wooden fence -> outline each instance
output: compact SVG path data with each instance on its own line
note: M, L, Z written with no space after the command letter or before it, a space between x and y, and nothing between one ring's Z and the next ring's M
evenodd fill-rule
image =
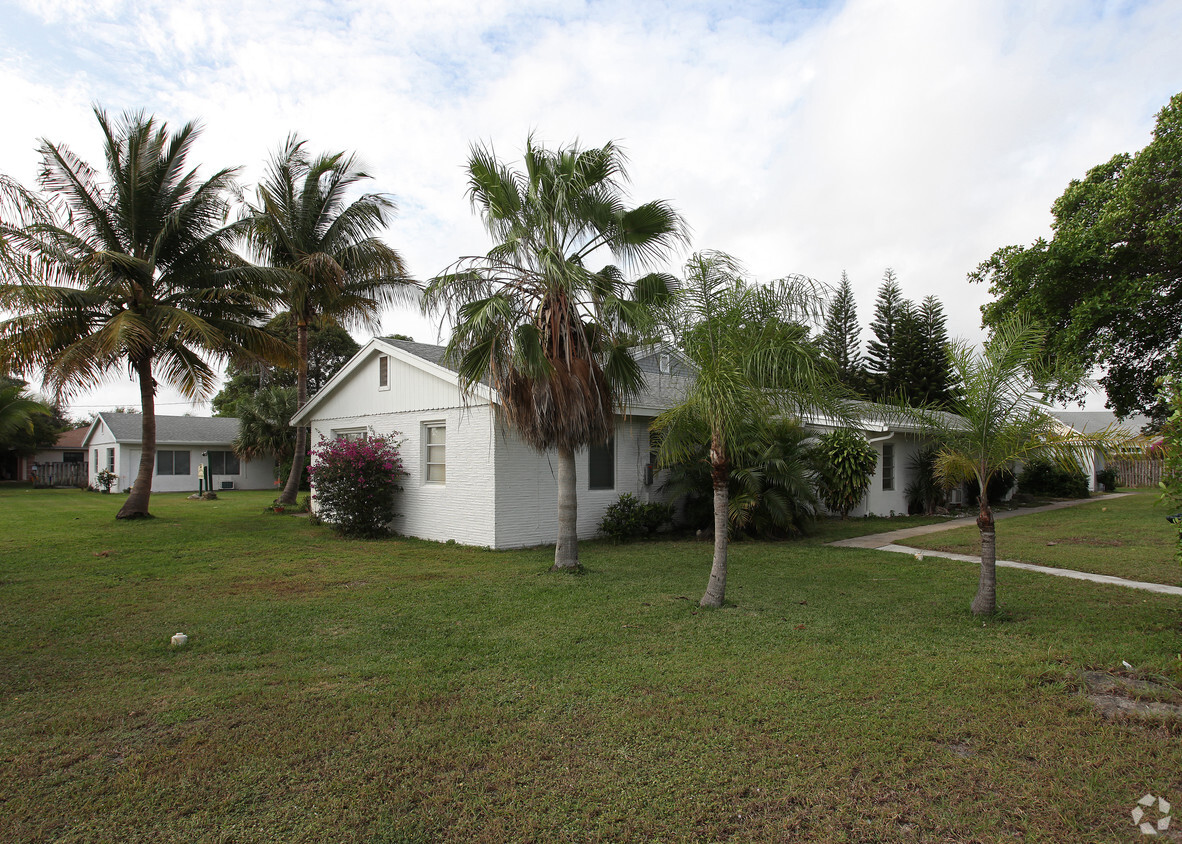
M60 462L52 463L34 463L31 468L31 474L34 486L40 488L65 487L87 487L89 480L87 463L64 463Z
M1161 479L1163 462L1161 458L1124 458L1112 459L1107 462L1107 467L1114 469L1117 474L1117 481L1119 487L1149 487L1156 488Z

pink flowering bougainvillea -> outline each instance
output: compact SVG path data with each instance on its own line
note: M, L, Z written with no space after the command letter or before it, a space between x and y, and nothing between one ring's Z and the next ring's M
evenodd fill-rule
M393 433L389 437L364 440L324 439L312 449L313 464L308 470L311 479L313 499L320 517L342 535L354 537L378 537L390 534L389 524L395 516L394 508L395 496L401 489L399 480L406 475L399 451L401 441Z

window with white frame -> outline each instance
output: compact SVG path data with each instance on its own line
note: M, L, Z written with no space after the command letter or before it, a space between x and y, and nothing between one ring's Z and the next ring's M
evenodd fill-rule
M614 489L614 439L604 444L594 444L589 447L588 466L589 490L609 490Z
M158 450L156 455L157 461L157 475L190 475L190 452L186 450Z
M378 359L378 386L380 390L384 390L389 389L389 356L385 355L380 355Z
M446 427L444 423L432 423L424 425L423 433L424 451L424 482L434 484L444 484L446 480Z
M114 472L115 468L115 448L111 447L106 449L107 464L106 467L109 472Z
M366 441L368 432L366 428L353 428L351 429L335 429L332 431L334 439L348 441Z
M891 443L884 443L883 448L882 471L882 489L885 491L891 491L895 489L895 458L894 445Z
M658 365L660 373L663 374L671 374L672 359L671 354L663 353L659 355Z

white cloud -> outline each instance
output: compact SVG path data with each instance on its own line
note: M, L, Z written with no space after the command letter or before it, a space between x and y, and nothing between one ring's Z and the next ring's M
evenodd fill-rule
M1173 36L1182 29L1182 7L1170 0L1125 3L857 0L820 8L773 3L485 2L268 2L216 0L200 3L41 0L21 5L12 34L0 33L0 76L10 128L0 135L0 169L27 180L35 172L35 138L62 139L96 160L98 148L88 103L152 110L175 124L199 116L208 127L196 153L210 168L242 163L249 182L288 131L297 130L317 149L355 149L375 176L374 187L397 195L402 211L388 234L421 278L487 245L464 197L463 164L472 141L491 141L502 155L515 157L531 128L550 143L621 141L630 154L635 198L669 198L686 214L695 232L694 248L726 248L763 278L799 271L832 283L847 268L860 296L864 326L884 267L893 265L908 296L941 295L954 333L978 338L979 310L988 292L968 284L964 276L1000 245L1030 241L1048 230L1050 204L1072 179L1114 154L1145 145L1156 110L1182 86L1182 61ZM433 340L434 328L414 313L389 313L382 328Z

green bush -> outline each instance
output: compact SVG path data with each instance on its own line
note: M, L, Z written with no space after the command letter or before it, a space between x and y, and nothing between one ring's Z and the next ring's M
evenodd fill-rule
M922 449L913 456L909 463L912 479L905 489L909 515L920 514L932 515L938 507L943 506L946 500L946 490L935 477L935 464L939 451L938 447L930 446Z
M744 535L766 538L781 538L803 535L813 526L819 504L814 489L809 450L806 444L807 434L801 426L786 420L761 420L744 425L730 445L729 511L728 515L729 535L734 538ZM713 529L713 481L709 459L708 436L704 428L697 433L702 444L693 459L669 467L669 475L662 488L680 501L679 525L709 531Z
M819 491L827 509L845 519L850 511L859 503L869 490L877 464L877 454L874 448L861 433L850 429L839 429L821 436L815 451Z
M1079 470L1070 471L1042 459L1035 459L1027 463L1018 479L1018 486L1021 492L1032 495L1042 495L1063 498L1089 498L1086 476Z
M619 542L654 534L671 519L671 508L668 504L655 502L645 503L640 501L630 493L623 493L617 501L609 506L599 524L599 531Z
M1096 473L1096 484L1108 493L1116 490L1118 482L1116 470L1110 467L1108 467Z

